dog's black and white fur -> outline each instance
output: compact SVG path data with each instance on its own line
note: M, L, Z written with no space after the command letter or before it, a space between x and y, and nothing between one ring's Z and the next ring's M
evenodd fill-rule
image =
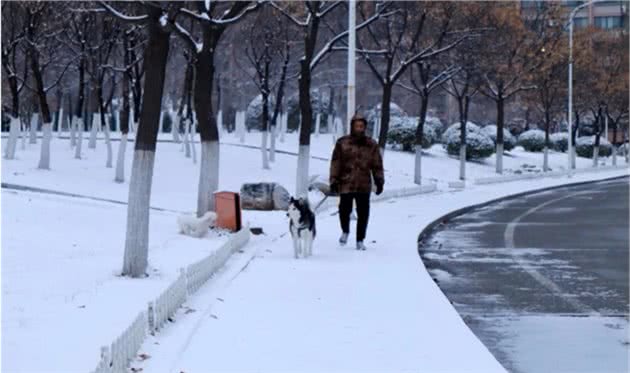
M291 197L287 213L290 221L289 228L293 241L294 251L294 255L296 259L301 255L303 257L307 257L312 255L313 242L316 235L316 224L315 215L309 206L308 201L302 198L296 199Z

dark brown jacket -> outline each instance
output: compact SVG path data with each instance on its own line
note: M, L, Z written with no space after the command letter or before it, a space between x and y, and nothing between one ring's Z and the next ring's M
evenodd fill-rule
M361 138L356 136L348 135L338 139L333 152L330 170L330 185L337 184L339 188L339 193L351 193L355 192L370 193L372 190L372 182L371 178L373 177L375 185L384 185L384 174L382 160L378 144L371 138L364 136Z

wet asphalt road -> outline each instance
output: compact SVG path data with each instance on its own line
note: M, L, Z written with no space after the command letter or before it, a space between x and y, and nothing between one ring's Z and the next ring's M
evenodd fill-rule
M620 320L617 328L627 329L629 303L629 179L624 178L619 180L562 188L496 203L460 216L437 228L421 251L423 261L440 287L472 330L508 370L520 372L536 371L525 362L513 363L520 358L507 348L506 335L518 336L518 332L504 333L510 326L510 321L522 316L585 317ZM625 345L618 362L611 365L593 365L604 371L614 371L627 365L627 340L619 342ZM502 324L503 332L497 332L497 324ZM565 332L571 340L576 336Z

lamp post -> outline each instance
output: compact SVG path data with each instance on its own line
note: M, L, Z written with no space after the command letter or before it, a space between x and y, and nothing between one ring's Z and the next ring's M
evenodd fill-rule
M347 96L347 116L348 130L350 131L351 124L350 121L355 112L355 107L356 103L355 98L355 82L356 72L355 67L356 23L356 0L349 0L349 22L348 26L349 30L348 41L348 76L347 89L348 87Z

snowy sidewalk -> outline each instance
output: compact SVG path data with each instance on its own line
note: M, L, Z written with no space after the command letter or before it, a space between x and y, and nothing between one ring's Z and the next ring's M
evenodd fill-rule
M339 231L337 217L326 213L318 216L318 233L313 256L306 260L293 260L290 238L285 236L272 243L286 223L280 214L259 216L265 231L277 232L267 237L252 239L256 257L243 272L223 288L217 287L204 291L188 305L197 310L196 314L183 316L161 335L147 341L141 350L153 356L143 363L135 362L134 366L152 372L245 371L356 371L493 372L505 371L467 327L425 270L417 252L417 237L421 229L435 219L455 209L524 191L575 182L627 175L626 170L556 179L549 179L502 185L472 187L464 191L427 195L373 204L368 232L368 252L356 252L351 241L347 247L339 247L337 240Z

